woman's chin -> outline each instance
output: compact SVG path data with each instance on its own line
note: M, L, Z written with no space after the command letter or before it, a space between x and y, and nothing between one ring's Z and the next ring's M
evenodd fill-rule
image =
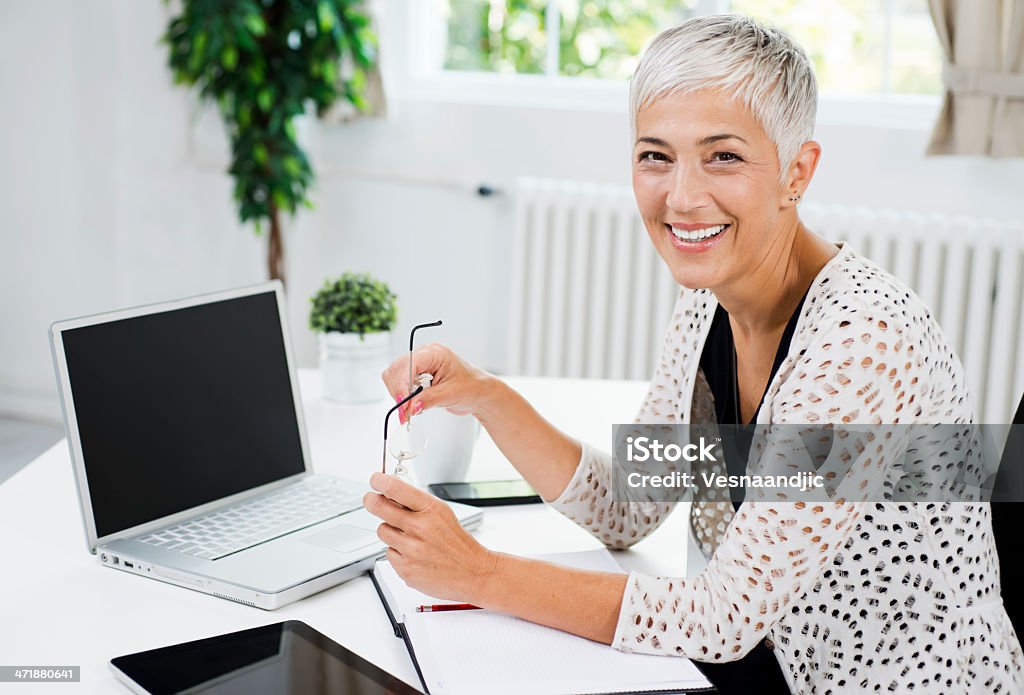
M698 254L682 253L672 245L666 246L659 245L657 250L677 284L692 290L716 287L721 281L723 273L721 253L702 253Z
M707 288L711 286L710 278L706 279L697 276L697 275L690 273L683 275L676 273L672 273L676 283L690 290L695 290Z
M681 267L677 264L671 264L669 269L676 283L688 289L694 290L715 287L720 276L716 269L695 267Z

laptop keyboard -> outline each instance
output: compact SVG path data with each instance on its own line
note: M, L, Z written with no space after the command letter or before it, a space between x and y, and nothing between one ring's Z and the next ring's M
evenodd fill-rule
M154 532L137 539L150 545L180 552L204 559L215 560L362 507L363 493L353 491L350 483L332 478L315 476L306 478L279 491Z

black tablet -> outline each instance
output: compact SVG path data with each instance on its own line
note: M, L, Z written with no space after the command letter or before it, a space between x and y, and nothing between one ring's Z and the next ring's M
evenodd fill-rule
M238 694L263 695L282 694L324 695L338 693L349 695L417 695L419 691L374 665L300 621L289 621L115 658L110 663L115 676L135 692L155 695L189 693L217 695Z

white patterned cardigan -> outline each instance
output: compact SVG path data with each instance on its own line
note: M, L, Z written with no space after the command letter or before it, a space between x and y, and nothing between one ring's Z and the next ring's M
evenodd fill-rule
M630 573L612 645L620 650L687 657L719 663L740 658L766 637L793 692L1024 693L1024 657L999 595L999 572L988 503L879 503L838 501L813 504L748 501L734 513L730 503L697 501L691 507L691 528L711 562L692 580ZM862 423L868 424L971 423L974 415L962 368L926 307L896 279L844 245L820 272L808 292L788 353L766 391L757 424ZM713 398L698 364L718 302L708 290L681 290L656 372L636 423L707 423L715 421ZM656 529L673 507L665 503L612 501L610 456L586 445L573 479L552 505L610 547L627 548Z

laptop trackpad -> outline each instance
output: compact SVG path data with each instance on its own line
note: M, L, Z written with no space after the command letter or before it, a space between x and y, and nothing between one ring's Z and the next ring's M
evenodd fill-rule
M327 548L339 552L352 552L376 543L380 543L376 533L357 527L346 525L339 525L326 531L303 538L304 542Z

